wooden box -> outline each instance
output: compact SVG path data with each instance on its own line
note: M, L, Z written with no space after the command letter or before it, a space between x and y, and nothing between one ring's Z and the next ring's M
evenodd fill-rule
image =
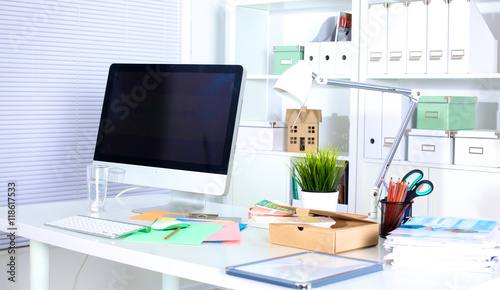
M376 221L367 220L366 216L360 215L299 208L289 207L296 210L299 216L306 216L310 214L332 217L336 222L332 228L326 228L315 226L301 224L285 223L276 223L270 224L270 232L269 239L270 243L293 247L318 252L330 254L334 254L351 250L378 245L379 235L379 225Z

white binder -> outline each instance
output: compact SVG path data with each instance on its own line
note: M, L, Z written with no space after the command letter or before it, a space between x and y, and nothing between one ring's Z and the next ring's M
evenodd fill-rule
M335 76L350 75L351 67L351 41L340 41L338 42L321 42L319 48L319 69L315 72L319 75Z
M402 3L390 3L388 10L388 37L387 74L405 74L406 72L407 29L407 2Z
M406 97L399 94L384 93L382 99L382 158L385 158L388 154L395 140L398 131L409 109L410 101ZM393 160L405 160L406 144L405 137L401 141L395 154Z
M368 14L368 25L367 29L368 33L368 64L367 73L370 75L386 74L387 70L387 21L388 13L387 4L373 4L369 5Z
M467 0L452 0L449 5L449 48L448 73L497 73L497 44L495 39L474 2L470 2Z
M311 43L307 43L304 47L304 60L310 63L311 63L313 71L314 72L318 74L319 74L320 56L320 42L309 42Z
M338 75L350 75L351 73L351 59L353 58L352 51L352 45L351 41L339 41L341 42L336 42L337 46L335 60L335 74Z
M428 41L427 48L427 74L440 74L447 73L448 47L448 4L442 0L431 0L428 6L428 12L427 37Z
M364 133L364 157L367 158L381 159L382 157L382 92L372 91L364 91L365 98Z
M410 1L407 9L408 13L407 18L407 31L408 35L407 42L407 52L406 56L407 60L407 74L425 74L427 70L426 66L427 58L427 9L427 4L423 1Z
M320 42L319 49L319 70L313 71L317 73L318 75L322 75L333 76L335 73L336 60L337 42L330 41L332 42Z

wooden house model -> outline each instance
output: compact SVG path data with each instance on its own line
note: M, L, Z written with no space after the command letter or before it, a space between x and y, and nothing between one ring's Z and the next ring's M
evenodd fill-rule
M287 109L285 119L288 123L287 146L287 152L304 152L310 147L314 152L318 144L319 128L319 124L322 120L321 110L310 110L305 107L304 106L301 113L299 109Z

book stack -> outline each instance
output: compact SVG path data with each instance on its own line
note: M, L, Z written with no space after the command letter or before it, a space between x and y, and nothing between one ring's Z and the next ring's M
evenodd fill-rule
M391 261L393 268L416 268L428 270L442 270L493 273L498 269L498 258L500 254L500 223L496 221L452 218L444 217L422 217L418 216L412 218L400 227L390 232L384 244L385 249L390 252L384 259Z
M335 224L335 220L330 217L324 216L297 216L296 211L290 208L284 207L280 204L267 200L262 200L254 205L250 210L249 215L249 219L257 223L265 224L276 223L286 223L305 224L322 227L328 228Z

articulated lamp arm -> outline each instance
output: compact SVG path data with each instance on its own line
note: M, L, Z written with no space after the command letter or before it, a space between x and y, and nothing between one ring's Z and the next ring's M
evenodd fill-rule
M415 110L420 96L420 92L416 90L393 87L347 81L334 79L330 79L320 76L312 72L312 66L308 62L301 60L292 67L285 71L275 84L274 89L277 94L283 98L289 99L302 106L304 105L309 95L313 80L320 84L339 86L367 90L371 90L389 93L394 93L403 95L410 99L411 103L409 110L398 131L394 142L376 181L374 186L370 193L371 202L370 207L369 218L373 219L377 219L377 209L379 198L379 191L400 142Z
M371 90L390 93L397 93L409 98L411 102L410 107L397 133L393 144L376 181L370 193L370 211L368 215L370 219L377 219L377 208L379 200L379 192L395 153L404 135L406 129L417 106L420 95L420 91L409 89L376 85L363 83L317 77L313 72L313 78L317 83L331 85L368 90Z

